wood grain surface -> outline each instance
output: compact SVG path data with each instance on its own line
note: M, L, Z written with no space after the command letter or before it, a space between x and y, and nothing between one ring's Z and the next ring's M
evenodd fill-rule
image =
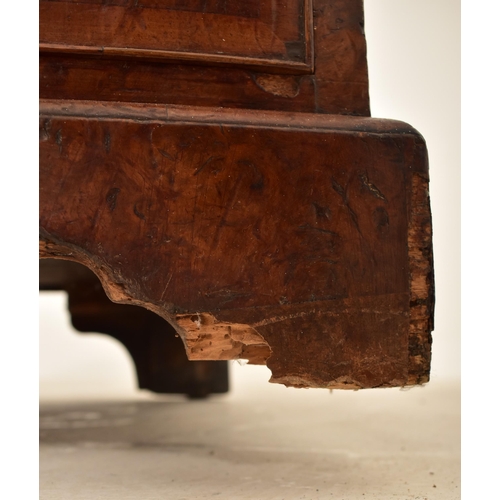
M173 104L198 106L277 110L369 116L368 78L362 0L255 0L245 9L232 7L224 13L218 2L167 2L167 8L158 8L155 2L74 2L45 0L40 3L40 97L46 99L66 99ZM229 6L247 5L240 2L222 2Z
M284 67L301 72L312 72L312 7L311 0L253 0L246 5L239 2L220 3L194 2L114 2L42 0L40 4L40 44L43 51L74 53L113 55L128 57L146 57L204 62Z
M166 318L184 340L190 359L233 359L239 357L270 366L273 381L293 386L358 388L408 385L428 381L433 307L433 275L426 147L421 135L404 123L387 120L301 113L263 112L197 107L63 101L41 101L40 226L42 256L74 260L84 264L98 275L109 297L117 302L141 305Z

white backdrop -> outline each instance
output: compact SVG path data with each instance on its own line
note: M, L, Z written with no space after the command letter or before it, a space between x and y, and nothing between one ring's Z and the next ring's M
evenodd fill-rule
M460 377L460 10L460 1L454 0L365 0L365 27L367 40L372 116L402 120L414 126L426 139L429 151L431 183L430 188L433 217L436 284L436 315L431 378L436 379ZM42 398L90 396L117 397L136 392L135 372L128 354L120 343L104 335L77 334L70 327L65 294L58 292L40 293L40 394ZM253 367L231 363L233 392L256 388L260 391L283 390L266 382L270 374L266 367Z

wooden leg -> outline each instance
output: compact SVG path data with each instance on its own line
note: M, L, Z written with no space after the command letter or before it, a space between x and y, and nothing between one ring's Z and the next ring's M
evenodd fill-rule
M192 362L188 360L183 343L173 328L163 318L141 307L112 303L106 295L97 277L86 267L73 262L49 259L40 261L40 284L42 289L64 289L68 294L69 309L73 325L79 332L96 332L108 334L123 343L131 355L136 367L139 387L160 393L182 393L194 398L202 398L214 393L224 393L229 390L227 361L200 361Z
M114 302L141 305L166 319L183 339L190 360L248 359L250 363L267 364L272 373L271 381L297 387L347 388L351 389L413 385L429 380L434 292L427 154L424 139L410 125L389 120L312 114L106 103L46 102L41 104L40 217L40 256L78 261L93 270Z

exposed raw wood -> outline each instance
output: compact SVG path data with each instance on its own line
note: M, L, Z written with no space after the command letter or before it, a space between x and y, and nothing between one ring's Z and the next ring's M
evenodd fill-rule
M207 313L176 315L175 320L178 326L183 330L189 359L205 359L222 360L245 359L254 364L264 364L270 354L270 349L268 345L255 329L248 325L232 323L220 322L211 314Z
M412 188L410 221L408 239L410 270L410 284L411 296L409 340L409 384L420 384L429 381L431 351L434 310L434 286L432 244L432 232L428 185L428 179L423 174L415 174L412 178Z

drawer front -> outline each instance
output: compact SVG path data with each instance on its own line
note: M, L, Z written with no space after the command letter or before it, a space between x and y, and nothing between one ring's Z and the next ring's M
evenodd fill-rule
M45 51L76 53L90 53L169 60L268 67L299 73L312 73L312 9L311 0L252 0L240 1L203 0L41 0L40 5L40 48Z

